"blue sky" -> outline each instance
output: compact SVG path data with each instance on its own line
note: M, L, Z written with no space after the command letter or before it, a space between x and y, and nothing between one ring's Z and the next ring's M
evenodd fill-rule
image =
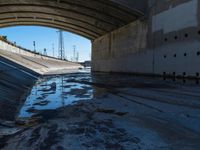
M44 48L48 49L47 50L47 54L51 56L53 56L53 43L54 45L54 54L57 58L58 54L58 32L57 34L58 29L36 26L15 26L17 27L1 28L0 31L0 35L6 35L9 41L16 42L18 46L19 45L28 49L32 50L34 49L33 45L33 41L37 42L36 43L36 50L42 53ZM91 60L91 41L78 35L67 32L63 32L64 38L64 44L67 57L68 61L69 59L70 61L73 56L73 45L76 45L76 49L79 53L79 61Z

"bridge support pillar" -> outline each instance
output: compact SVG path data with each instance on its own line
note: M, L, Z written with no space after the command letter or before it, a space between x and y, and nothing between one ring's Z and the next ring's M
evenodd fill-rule
M127 25L110 33L103 36L95 40L92 44L92 70L95 72L110 72L131 73L153 73L153 67L152 52L150 51L145 51L147 44L147 23L142 21L138 20Z

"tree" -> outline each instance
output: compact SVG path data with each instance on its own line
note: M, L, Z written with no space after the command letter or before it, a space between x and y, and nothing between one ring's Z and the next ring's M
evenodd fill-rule
M3 36L1 37L5 40L7 40L7 36Z

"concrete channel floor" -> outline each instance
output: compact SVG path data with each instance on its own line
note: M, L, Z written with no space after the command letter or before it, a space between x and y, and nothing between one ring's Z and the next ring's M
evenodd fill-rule
M160 79L122 75L92 74L86 73L75 73L59 76L55 76L41 79L37 85L40 92L38 96L37 105L39 101L41 107L34 107L29 103L25 107L30 107L32 111L29 111L32 115L25 119L23 116L18 115L13 126L9 127L4 127L4 131L6 130L11 134L7 135L1 135L1 149L6 150L14 150L39 149L44 150L48 149L57 150L199 150L200 146L200 86L192 83L188 83L184 84L180 82L164 81ZM56 103L59 96L66 96L63 101L66 103L70 96L79 97L78 101L71 101L71 103L54 108L49 108L51 103ZM46 94L51 95L48 103L43 104L44 97L40 98ZM60 88L64 88L63 92L57 93L55 89L60 90ZM46 88L48 87L57 87L55 88ZM43 108L49 105L49 107Z

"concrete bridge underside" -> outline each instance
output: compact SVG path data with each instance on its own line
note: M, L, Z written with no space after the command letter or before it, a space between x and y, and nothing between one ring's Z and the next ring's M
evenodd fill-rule
M200 50L199 51L200 41L200 2L196 0L137 0L53 0L0 0L0 27L4 27L20 25L36 25L52 27L72 32L92 40L92 68L94 72L110 72L131 73L155 75L160 75L176 77L191 77L200 78L199 62Z
M87 38L93 40L107 33L125 25L137 19L144 14L145 10L144 0L127 0L125 1L119 0L59 0L10 0L0 0L0 27L4 27L20 25L35 25L53 27L72 32Z

